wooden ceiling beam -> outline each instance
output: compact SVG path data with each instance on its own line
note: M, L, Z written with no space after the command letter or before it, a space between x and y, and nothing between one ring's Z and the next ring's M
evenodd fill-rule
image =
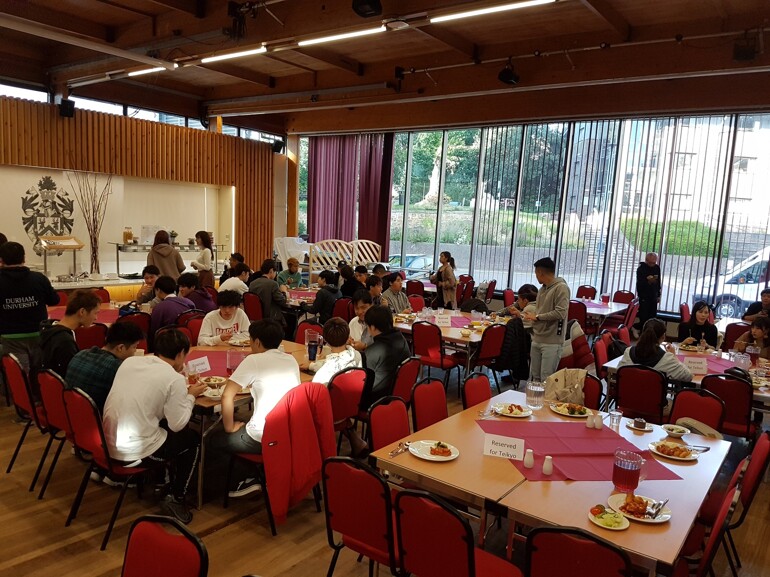
M201 67L255 84L271 88L275 88L275 78L269 75L244 68L232 64L221 63L199 64L200 68Z
M363 76L364 72L364 68L361 63L354 59L343 56L322 48L314 47L303 47L292 49L298 53L346 71L358 76Z
M631 36L631 26L621 14L606 0L580 0L582 4L612 28L619 37L621 41L628 41Z
M414 29L442 43L452 49L462 54L472 61L478 63L479 61L479 50L476 44L459 35L439 26L431 25L416 27Z
M151 3L163 6L173 10L186 13L200 19L206 17L206 4L205 0L149 0Z
M73 33L88 39L111 43L115 41L115 29L89 20L81 16L77 16L33 4L24 0L6 0L1 4L0 13L26 20L34 24L41 24L65 33Z

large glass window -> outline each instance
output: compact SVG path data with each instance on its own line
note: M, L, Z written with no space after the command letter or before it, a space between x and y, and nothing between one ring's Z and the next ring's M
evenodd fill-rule
M28 89L2 84L0 84L0 95L6 96L39 102L48 102L48 95L46 92L42 91Z

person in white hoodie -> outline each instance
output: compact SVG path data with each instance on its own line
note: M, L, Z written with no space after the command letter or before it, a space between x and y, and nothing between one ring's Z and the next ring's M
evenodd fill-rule
M360 353L347 343L350 335L349 325L342 319L338 317L333 317L324 324L323 331L324 342L328 343L331 351L325 358L312 362L304 362L300 364L300 369L314 372L313 382L327 384L333 375L346 368L362 366L362 359Z
M226 344L233 339L241 341L247 341L249 337L249 331L250 320L244 311L240 308L241 296L238 292L230 290L218 292L218 309L210 312L204 317L198 339L198 344L204 346L214 346Z

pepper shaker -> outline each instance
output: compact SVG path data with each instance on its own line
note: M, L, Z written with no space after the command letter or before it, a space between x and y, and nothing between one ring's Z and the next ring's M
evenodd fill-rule
M602 429L604 416L600 413L596 413L596 414L588 418L594 420L594 428L598 429Z
M545 475L551 475L553 472L553 468L552 457L550 456L546 456L543 463L542 469L542 473Z
M533 450L531 449L527 449L524 456L523 463L524 467L529 468L533 468L534 464L534 457Z

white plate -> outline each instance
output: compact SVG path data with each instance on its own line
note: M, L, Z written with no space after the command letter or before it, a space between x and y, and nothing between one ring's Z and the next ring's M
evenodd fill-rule
M454 460L460 455L459 450L455 447L447 443L445 443L451 451L451 456L446 456L432 455L430 452L430 448L438 441L434 440L422 440L420 441L411 441L409 448L409 452L413 455L419 458L430 461L437 461L441 462Z
M620 526L616 527L611 527L601 524L594 515L592 515L589 510L588 515L589 520L596 525L601 528L612 531L622 531L627 529L630 525L628 518L624 515Z
M227 378L218 376L212 376L208 377L204 377L199 380L208 386L215 385L219 388L227 382Z
M640 518L627 514L620 510L620 506L624 504L626 496L624 493L618 493L610 496L607 502L610 508L624 515L627 519L639 522L653 524L658 524L667 522L670 520L672 511L667 506L663 508L660 515L656 519L648 518ZM649 503L653 502L655 500L639 495L636 496L641 497Z
M661 426L665 432L666 431L667 435L673 438L681 438L683 435L691 433L691 431L685 427L679 425L665 424Z
M242 340L230 339L230 340L227 344L237 347L246 347L250 345L249 340Z
M685 458L667 455L658 451L657 447L659 443L668 443L665 441L661 441L659 442L653 442L648 445L649 449L655 454L665 458L674 460L683 461L692 461L697 460L699 453L697 452L692 452L690 456ZM673 444L679 444L677 443L670 443Z
M217 399L221 399L222 393L222 391L218 389L209 389L211 388L207 389L203 392L203 396L205 396L216 400Z
M499 415L514 418L524 418L529 417L532 413L532 409L524 408L523 412L515 414L508 412L509 403L496 403L491 407L494 412Z
M572 415L568 413L565 407L567 403L552 403L548 405L552 411L560 415L572 418L586 418L590 415L594 414L591 409L586 408L586 414L578 415L579 414Z
M644 429L633 426L633 420L629 418L626 422L626 425L629 429L640 432L652 432L654 429L652 424L651 423L647 423L645 428Z

